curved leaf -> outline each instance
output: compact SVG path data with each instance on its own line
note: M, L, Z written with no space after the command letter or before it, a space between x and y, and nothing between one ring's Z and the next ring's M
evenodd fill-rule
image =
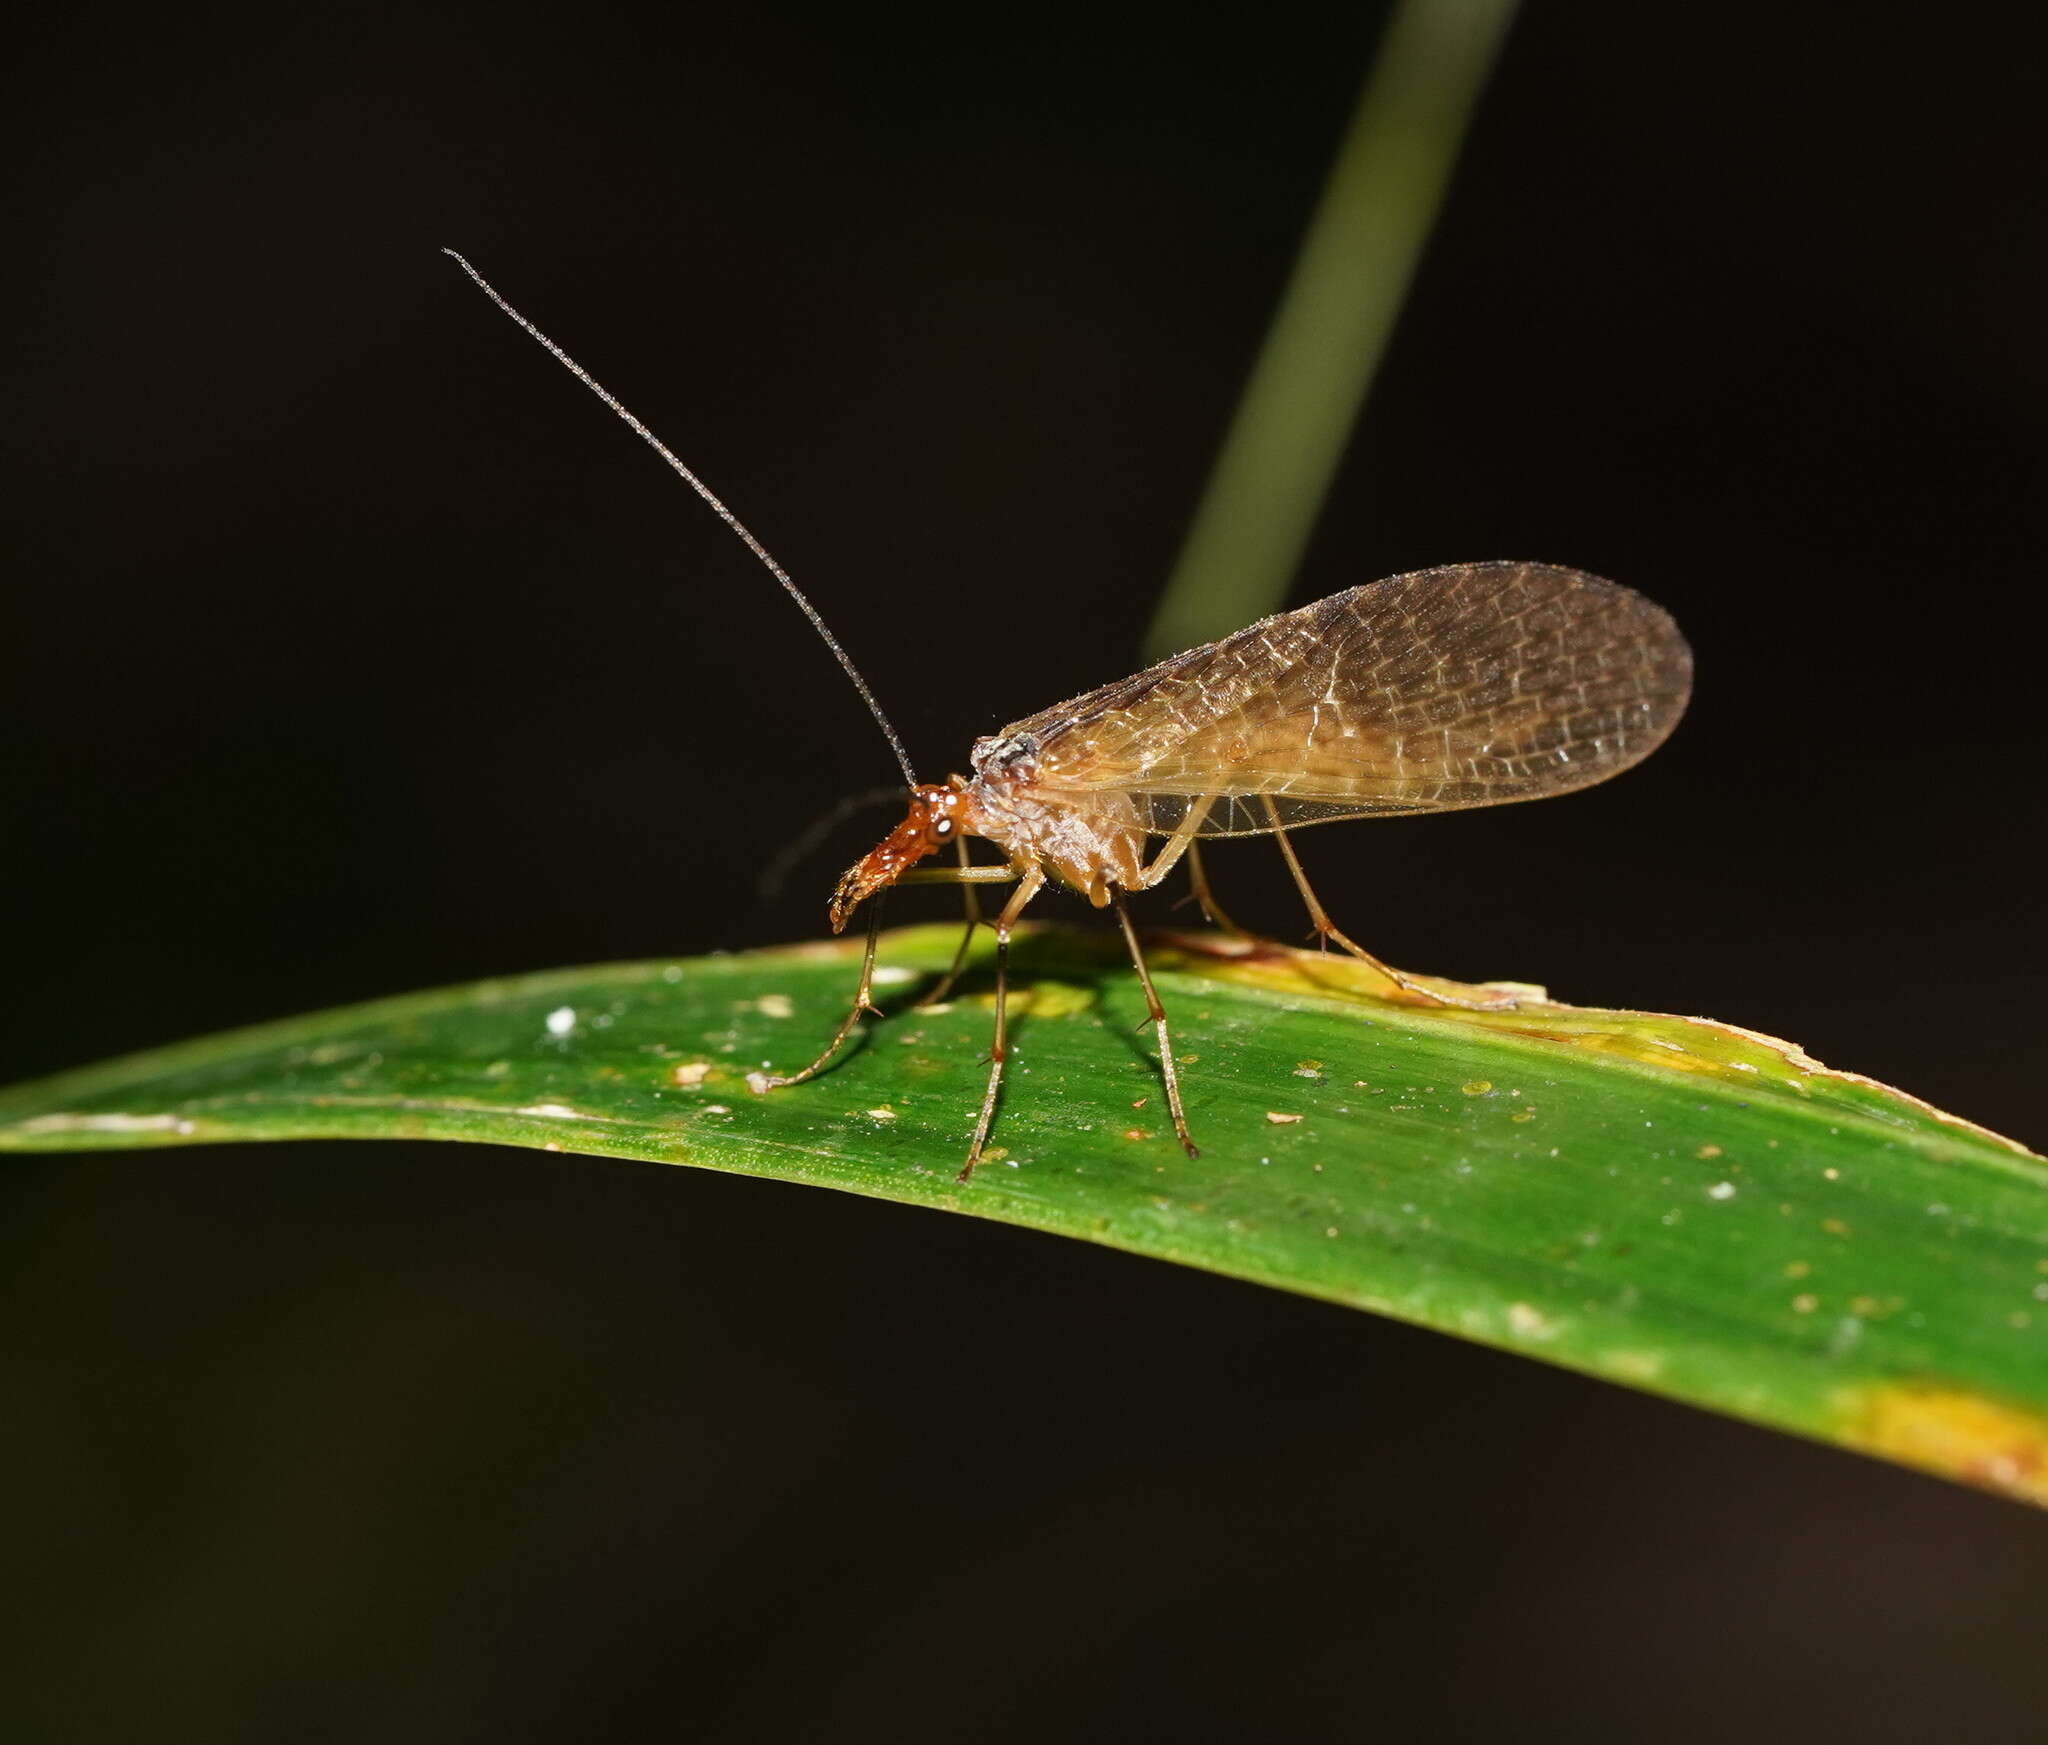
M941 1008L901 1010L816 1081L763 1096L747 1090L748 1071L804 1061L850 997L853 949L841 944L543 973L390 999L141 1054L0 1093L0 1148L46 1150L305 1137L421 1137L488 1141L731 1169L1007 1220L1364 1307L2021 1496L2048 1502L2048 1164L2009 1141L1769 1038L1704 1020L1579 1009L1526 998L1518 1011L1479 1013L1420 1004L1353 961L1194 934L1162 935L1157 962L1202 1158L1185 1158L1164 1118L1141 994L1102 938L1047 928L1020 936L1015 1064L989 1159L967 1186L953 1180L980 1093L989 1018L985 980ZM948 959L951 930L922 927L885 936L879 991L900 1008Z

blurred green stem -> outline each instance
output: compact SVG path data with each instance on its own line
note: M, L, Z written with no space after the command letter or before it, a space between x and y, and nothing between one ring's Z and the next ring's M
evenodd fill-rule
M1285 291L1147 636L1147 656L1156 657L1226 634L1281 605L1386 345L1443 196L1473 107L1514 13L1516 0L1398 0Z

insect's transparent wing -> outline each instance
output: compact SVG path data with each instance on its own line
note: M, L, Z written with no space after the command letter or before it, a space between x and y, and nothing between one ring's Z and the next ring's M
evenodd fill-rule
M1210 801L1202 835L1252 834L1287 825L1351 817L1465 808L1543 797L1600 782L1646 756L1673 728L1689 697L1691 654L1669 615L1634 591L1583 573L1534 563L1481 563L1421 571L1386 579L1275 617L1011 726L990 747L1030 746L1041 790L1131 792L1153 831L1172 830L1192 804Z
M1139 819L1149 835L1169 836L1181 826L1190 807L1203 808L1203 817L1194 834L1202 838L1255 835L1317 823L1455 808L1447 805L1394 804L1364 801L1312 801L1289 795L1241 794L1198 796L1156 791L1134 795Z

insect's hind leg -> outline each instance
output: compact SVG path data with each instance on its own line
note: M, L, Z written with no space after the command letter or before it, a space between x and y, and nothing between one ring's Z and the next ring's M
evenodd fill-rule
M1513 1010L1519 1003L1514 996L1504 994L1491 1000L1474 1000L1448 994L1423 984L1360 947L1333 923L1309 882L1270 796L1262 796L1272 831L1307 910L1315 932L1325 947L1332 941L1350 955L1385 976L1398 987L1437 1004L1482 1011Z
M990 1076L967 1156L955 1180L961 1184L967 1183L981 1157L997 1105L1007 1052L1007 963L1010 932L1018 916L1043 885L1045 874L1034 866L1022 875L1021 882L993 923L996 934L994 1032L990 1056Z
M1189 1158L1200 1157L1200 1152L1191 1139L1183 1108L1166 1016L1148 969L1121 890L1112 888L1111 894L1121 928L1146 998L1159 1049L1161 1072L1170 1114L1178 1138Z
M1187 854L1191 891L1179 902L1194 901L1202 915L1210 924L1235 937L1245 940L1253 937L1248 930L1236 922L1219 906L1208 879L1199 844L1191 841L1188 845Z
M1140 869L1136 889L1152 889L1163 881L1184 854L1194 851L1196 833L1207 816L1216 796L1207 794L1191 801L1181 821L1152 860ZM1196 874L1199 885L1207 884Z

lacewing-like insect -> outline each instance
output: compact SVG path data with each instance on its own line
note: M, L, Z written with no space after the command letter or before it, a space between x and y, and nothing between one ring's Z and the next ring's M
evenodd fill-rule
M823 1071L869 1011L882 891L897 883L956 882L967 890L967 931L950 972L926 1003L952 986L979 918L972 894L976 883L1015 884L996 918L994 1035L986 1089L959 1181L967 1181L985 1148L1007 1062L1007 952L1013 925L1049 878L1114 911L1148 1004L1169 1111L1181 1145L1194 1157L1166 1021L1125 897L1160 883L1185 855L1202 909L1221 922L1202 872L1198 842L1215 837L1274 836L1320 936L1372 965L1407 992L1439 1004L1493 1006L1436 991L1373 958L1333 925L1307 880L1287 832L1293 825L1458 809L1546 797L1598 783L1645 758L1673 729L1690 696L1691 652L1669 614L1631 589L1567 568L1513 561L1451 565L1390 577L1275 616L1019 721L972 747L971 775L923 785L869 688L805 595L723 503L618 401L449 249L479 288L610 407L710 504L792 596L841 663L889 741L910 793L906 819L841 878L828 908L835 933L868 901L866 945L852 1009L816 1060L794 1074L749 1076L757 1092L799 1084ZM964 843L974 835L1002 850L1003 866L970 865ZM916 864L950 847L958 864L926 869Z

